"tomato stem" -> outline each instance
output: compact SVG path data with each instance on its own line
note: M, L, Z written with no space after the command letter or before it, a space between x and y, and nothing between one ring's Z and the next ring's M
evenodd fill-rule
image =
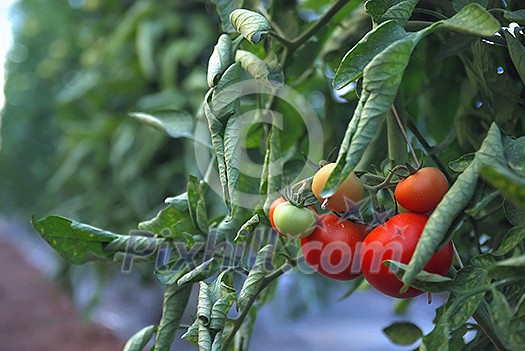
M446 177L450 185L452 182L452 180L448 173L447 167L443 164L439 158L432 151L432 147L428 143L417 127L417 126L410 117L407 120L407 126L423 148L425 152L432 160L436 166Z
M406 150L406 146L400 129L397 124L395 117L392 110L389 110L386 114L387 135L388 155L389 159L391 162L391 167L404 163L408 160Z
M460 268L464 268L464 265L457 249L454 242L452 240L452 244L454 255L457 261Z
M406 121L402 121L394 105L391 106L391 111L395 121L396 122L403 137L407 145L416 165L417 170L418 169L420 168L420 164L418 158L410 141L408 137L406 132L404 122ZM388 126L392 128L394 127L392 126ZM387 121L388 123L388 118Z

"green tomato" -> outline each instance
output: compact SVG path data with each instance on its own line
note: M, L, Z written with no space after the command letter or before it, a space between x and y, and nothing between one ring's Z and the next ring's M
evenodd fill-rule
M273 217L276 229L284 236L292 238L302 238L308 236L316 229L318 213L309 207L297 207L288 202L285 202L278 205L274 210Z

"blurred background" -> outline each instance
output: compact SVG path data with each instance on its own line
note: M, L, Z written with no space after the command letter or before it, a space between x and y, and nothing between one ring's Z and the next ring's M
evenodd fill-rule
M63 1L29 0L3 0L0 4L0 54L4 62L0 76L4 94L0 95L1 113L0 185L0 263L2 280L0 289L0 338L3 350L26 350L38 345L40 350L119 350L129 336L144 326L157 322L161 311L162 289L153 278L150 267L136 267L130 274L122 274L118 264L112 266L93 264L73 266L61 260L29 226L29 217L56 214L121 233L134 229L139 221L154 216L165 198L184 191L188 175L195 172L191 142L183 138L170 138L129 118L129 112L162 109L184 111L189 117L197 114L206 89L206 64L219 34L220 21L211 3L203 1L130 1L75 0ZM331 281L318 276L289 273L279 283L276 299L261 309L252 342L252 350L266 350L270 347L289 350L352 350L408 350L412 347L393 346L381 331L394 321L405 320L418 324L425 333L431 330L436 304L442 304L442 298L436 295L431 306L424 295L411 302L398 302L371 291L359 291L348 299L340 300L352 284ZM321 118L327 113L338 115L352 107L354 102L334 98L322 70L310 80L321 87L318 94L309 98L314 99ZM332 46L326 57L341 58L347 48L369 29L369 20L363 15L363 21L353 23L354 36ZM327 140L339 141L342 136L328 137L345 129L327 125ZM175 342L174 350L196 349L186 342ZM304 10L304 21L316 17L314 6Z

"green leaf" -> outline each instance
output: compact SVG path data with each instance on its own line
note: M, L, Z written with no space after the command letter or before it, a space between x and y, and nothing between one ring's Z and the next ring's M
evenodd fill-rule
M361 97L348 126L340 148L336 166L332 172L321 194L322 198L327 198L334 194L337 189L359 162L366 148L374 137L384 119L385 114L389 111L395 98L405 70L409 62L412 52L419 41L438 27L432 26L413 34L409 33L405 38L394 42L384 50L373 58L371 62L367 65L363 73L363 87Z
M194 320L194 321L187 330L180 338L195 345L198 343L198 339L199 335L198 333L200 322L198 318Z
M284 74L278 58L274 51L269 51L267 55L264 60L268 66L270 71L269 75L268 75L267 79L277 83L283 84L284 82Z
M504 199L503 204L503 208L505 215L507 219L512 225L517 226L525 225L525 209L521 208L520 208L515 205L510 201L506 199Z
M259 191L261 195L265 194L267 195L262 206L268 216L267 212L269 209L274 199L272 194L276 194L280 190L283 170L281 146L280 130L277 123L272 123L272 125L267 138L265 156ZM261 203L263 200L261 197Z
M270 74L270 67L266 62L250 52L242 50L237 50L235 54L235 61L240 63L244 70L257 79L267 79Z
M445 240L448 230L455 219L467 205L474 194L479 176L479 172L482 163L489 163L500 162L503 158L503 148L501 138L501 134L497 126L494 123L490 128L486 137L481 147L476 153L475 159L457 179L441 201L430 217L424 229L417 246L402 280L407 288L410 285L415 277L423 268L431 257Z
M506 19L511 22L516 22L520 24L520 25L524 25L525 23L525 9L519 9L521 10L511 11L504 11L503 15L505 19Z
M494 163L482 166L481 171L483 178L496 188L500 190L504 196L511 200L516 205L522 208L525 208L525 179L500 164Z
M228 313L235 299L235 289L226 284L223 280L226 272L222 272L210 285L204 282L200 282L200 286L197 309L198 325L199 323L198 334L198 343L200 349L210 349L214 345L220 344L224 327L226 322ZM195 329L192 325L193 330L188 332L186 338L195 341Z
M462 8L456 15L449 19L441 22L444 27L450 30L480 36L486 36L490 37L500 30L501 26L499 22L485 9L477 3L471 3Z
M222 345L223 334L223 330L221 329L215 336L213 342L211 346L211 351L221 351L223 350Z
M201 323L199 323L198 336L198 341L199 351L209 351L211 350L212 342L212 337L209 329Z
M270 244L263 247L257 254L255 262L246 279L239 293L237 300L237 309L241 310L245 308L250 300L258 293L264 279L269 271L269 261L272 257L274 246Z
M478 308L484 298L486 291L478 292L479 287L487 286L490 282L490 278L488 278L486 268L484 267L477 267L468 266L458 271L452 289L452 291L445 305L446 310L442 318L446 319L448 327L453 331L459 328L467 322Z
M510 307L504 295L499 291L495 289L492 290L493 298L490 304L491 319L500 339L509 350L522 350L525 343L525 323L521 321L512 321L512 315Z
M240 107L239 98L241 96L241 92L242 87L237 84L241 79L241 75L242 71L239 63L234 63L229 66L221 77L215 88L211 90L211 100L206 97L205 102L209 102L211 110L216 116L216 117L221 123L225 123L230 117L238 112ZM219 130L223 131L225 125L221 125Z
M192 221L193 221L194 227L199 229L203 233L208 234L208 218L206 210L206 206L204 197L203 192L204 183L202 183L194 176L190 175L187 188L188 203L188 207Z
M507 160L509 168L518 174L525 176L525 137L520 137L515 139L513 138L505 138L504 141L505 152L505 156Z
M509 30L504 30L504 35L506 40L509 53L512 61L520 77L522 82L525 82L525 48L519 40L512 34L507 31Z
M408 322L396 322L383 329L383 331L390 340L395 344L408 346L413 344L423 336L423 334L420 328L413 324Z
M142 351L152 337L155 331L156 327L155 325L151 325L144 328L138 332L133 335L126 343L122 351Z
M211 0L216 6L216 10L221 20L222 26L223 31L228 32L228 33L234 31L234 29L230 22L230 14L235 10L240 8L243 4L243 0Z
M186 273L181 277L177 280L177 285L181 286L184 284L193 283L204 280L211 277L217 273L220 268L219 264L215 258L212 258L208 260L197 266L193 269L187 273Z
M244 242L249 235L253 232L258 225L260 221L259 216L258 214L254 214L248 221L244 223L238 231L236 236L234 240L235 243L239 243Z
M415 7L419 0L370 0L365 3L365 10L373 19L375 23L381 23L390 20L395 20L400 25L404 25L410 17Z
M213 301L214 301L212 307L211 311L209 328L215 331L219 330L223 330L227 319L228 313L233 304L235 298L236 290L232 287L224 283L220 277L213 282L209 290L210 296Z
M257 44L261 40L262 36L268 33L271 29L270 25L264 16L256 12L244 9L237 9L231 13L229 18L231 23L235 30L241 34L248 40L253 44Z
M162 315L159 325L153 351L169 351L176 332L178 328L191 293L192 288L192 284L186 284L181 287L174 285L165 287Z
M466 213L473 217L471 218L477 219L483 216L483 210L491 203L497 198L500 196L499 191L494 191L482 196L474 205L474 206L469 208L465 210L465 214Z
M229 35L223 33L218 39L208 63L207 80L208 86L211 88L216 86L220 79L223 74L226 70L233 62L232 41Z
M239 112L240 106L239 101L240 93L238 85L233 85L240 80L240 65L237 62L228 68L221 78L216 88L209 91L205 98L204 105L204 109L208 124L214 149L217 159L220 180L225 203L228 209L230 216L232 216L236 205L236 193L235 189L240 175L239 156L240 149L239 140L241 136L240 130L242 122L239 118ZM209 101L211 95L211 104Z
M154 270L154 274L160 284L168 286L176 285L177 281L190 271L190 264L185 259L176 258L171 260L165 264L159 267Z
M368 65L373 58L387 47L397 40L404 38L407 34L403 27L399 25L394 21L388 21L383 23L369 32L351 49L344 56L335 74L333 81L333 85L335 89L340 89L351 82L356 80L362 76L364 68Z
M450 161L448 165L451 170L457 173L460 173L466 170L469 165L471 164L474 159L475 154L474 153L470 153L462 156L460 158L453 161Z
M448 351L449 349L448 326L445 319L441 319L431 333L423 337L422 344L419 350L422 351Z
M200 289L197 310L197 315L201 323L208 328L214 330L223 330L227 317L228 312L233 304L235 297L235 289L226 284L223 280L225 273L223 271L210 285L204 282L200 282Z
M172 138L176 139L181 138L185 138L194 139L194 121L192 116L184 112L172 110L159 110L148 113L140 112L133 112L128 115L143 123L157 130L166 134Z
M176 200L174 200L168 204L168 206L161 210L153 219L139 223L138 226L139 229L149 231L162 236L177 239L183 237L183 233L195 233L196 231L190 216L188 207L187 196L186 193Z
M228 190L230 205L232 210L231 213L235 213L235 209L238 203L238 197L237 186L241 172L240 173L241 165L241 147L242 125L242 120L239 114L237 114L228 119L224 134L224 149Z
M501 261L497 262L494 266L490 267L489 271L489 275L497 279L514 279L521 280L525 279L525 254L518 256L514 257Z
M435 274L424 271L420 271L422 272L418 273L412 284L412 286L420 290L431 292L438 292L447 291L451 288L453 280L448 277ZM408 265L398 262L390 260L387 260L382 263L388 267L400 278L402 277L408 266Z
M199 284L200 289L199 290L198 302L197 307L197 316L200 322L204 326L208 326L211 318L211 310L213 303L210 296L208 292L209 286L207 283L201 281Z
M116 234L68 219L63 217L55 216L49 216L44 219L38 220L34 217L31 218L32 225L40 234L45 241L61 256L70 263L77 264L82 264L91 261L109 259L113 256L114 252L104 250L105 246L115 240L123 236Z
M488 4L488 0L452 0L452 5L455 11L458 12L464 8L466 6L471 3L476 3L483 7L483 8L487 8Z
M515 227L509 230L506 234L503 240L497 250L492 253L493 256L502 256L507 254L522 242L525 238L525 225L520 225L522 226Z

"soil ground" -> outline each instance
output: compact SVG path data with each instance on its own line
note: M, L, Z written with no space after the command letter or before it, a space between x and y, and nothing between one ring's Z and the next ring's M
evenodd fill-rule
M68 350L109 351L122 350L124 342L120 340L108 329L82 320L72 301L52 282L43 277L41 273L28 264L18 249L0 238L0 351L25 351L32 350L47 351Z

